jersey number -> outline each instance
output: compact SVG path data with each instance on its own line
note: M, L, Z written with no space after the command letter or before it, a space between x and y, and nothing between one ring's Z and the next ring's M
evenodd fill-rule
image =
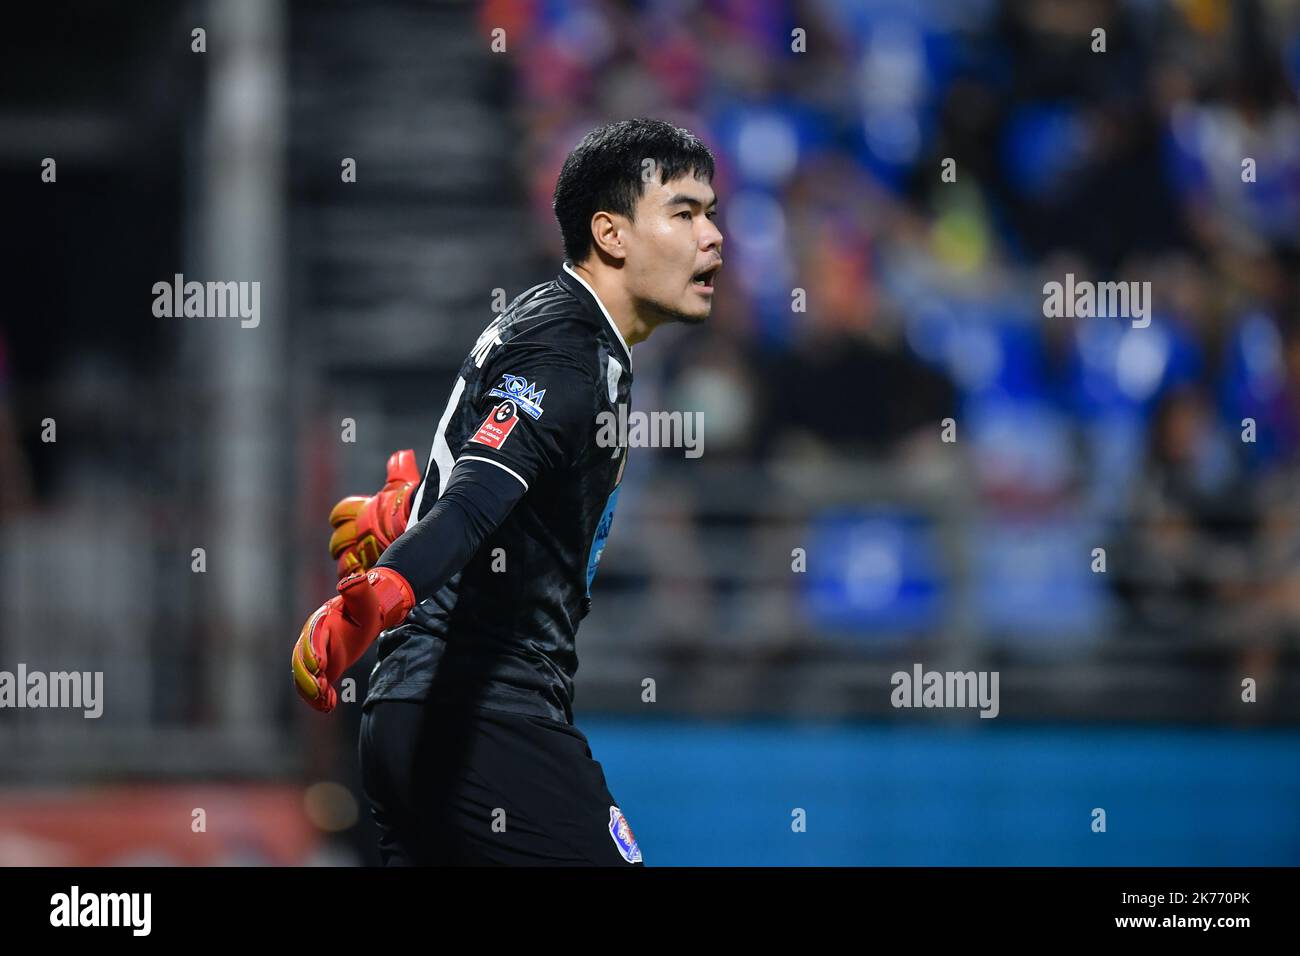
M497 318L479 336L471 353L474 359L475 368L481 368L493 347L503 344L499 334L499 330L501 319Z

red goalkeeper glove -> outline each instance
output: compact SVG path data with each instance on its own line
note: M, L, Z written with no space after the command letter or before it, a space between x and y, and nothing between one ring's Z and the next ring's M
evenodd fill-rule
M362 656L381 631L396 626L402 622L415 604L413 592L408 582L394 569L383 567L352 575L340 581L337 587L339 593L324 604L307 619L292 652L291 664L296 690L310 706L327 714L337 705L336 684L343 673Z
M334 530L330 540L330 554L337 562L337 573L340 579L350 574L372 568L386 548L403 533L407 525L415 489L421 478L412 449L393 452L387 462L387 482L375 496L350 496L339 501L331 511L329 519Z

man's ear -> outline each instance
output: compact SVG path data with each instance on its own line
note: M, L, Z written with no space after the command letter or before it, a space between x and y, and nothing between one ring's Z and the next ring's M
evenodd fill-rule
M626 258L623 231L627 224L626 218L603 211L599 211L593 215L591 222L593 242L598 249L610 258L621 261Z

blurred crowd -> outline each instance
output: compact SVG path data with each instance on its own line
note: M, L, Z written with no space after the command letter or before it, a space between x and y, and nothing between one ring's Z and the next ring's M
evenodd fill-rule
M775 672L827 650L884 646L894 634L1035 650L1122 643L1243 662L1258 674L1294 663L1300 606L1300 7L1270 0L975 0L762 0L482 0L441 35L458 88L424 88L420 64L389 55L402 35L421 50L439 28L427 10L396 6L383 18L325 5L289 5L299 56L291 122L301 143L292 192L295 359L319 393L272 428L301 447L301 538L276 542L312 596L329 581L321 515L352 479L370 481L390 448L425 445L435 402L426 377L451 371L482 323L483 289L526 277L500 250L531 247L538 278L554 275L562 255L550 199L563 157L595 125L635 115L661 116L695 132L714 148L726 263L708 324L664 331L637 347L636 406L703 413L705 455L692 462L670 448L634 453L584 646L587 687L637 648L687 667L714 648L733 687L738 660ZM205 616L192 573L172 552L223 520L205 483L218 450L198 399L141 401L138 383L157 380L185 397L181 343L198 326L100 321L101 301L130 314L136 290L177 268L191 168L181 132L195 93L165 126L167 150L108 153L113 189L73 178L58 191L132 233L129 242L101 243L95 230L62 228L60 242L15 242L13 256L59 292L55 340L15 309L0 330L0 515L33 582L44 582L33 548L62 568L66 552L150 552L162 586L115 624L124 642L153 641L160 676L195 652L171 637ZM1045 317L1044 284L1065 279L1151 283L1151 320ZM325 347L364 320L373 332L375 376L398 380L396 357L424 347L403 391L343 381ZM70 603L12 582L6 592L10 620L43 620L54 608L94 619L118 589ZM340 192L317 154L368 142L379 189ZM320 439L363 398L373 402L365 449L351 455ZM167 215L131 217L141 183L174 186ZM418 118L455 101L478 107L455 136ZM529 214L524 236L486 214L485 197L516 210L512 177ZM39 434L52 408L77 438L54 455ZM461 278L464 306L421 299L456 283L428 280L438 267ZM72 490L64 538L37 511ZM203 710L154 676L165 713ZM170 33L155 24L132 41L156 59ZM290 628L299 604L266 594L267 612ZM93 84L84 78L57 101L80 104ZM331 72L343 55L358 57L355 77ZM505 30L508 56L489 53L495 30ZM501 170L479 153L514 150ZM509 108L511 137L498 135L500 109ZM26 200L40 219L48 191Z
M638 403L705 411L707 458L762 462L869 458L920 471L940 450L941 421L951 416L977 508L994 523L1042 528L1068 517L1068 535L1087 557L1095 545L1106 548L1106 601L1140 631L1241 639L1271 659L1300 623L1300 16L1294 3L1053 0L1030 2L729 2L561 3L484 0L479 27L525 38L512 62L537 245L560 257L549 197L562 157L587 130L614 117L654 114L693 130L716 150L726 263L709 326L639 347ZM1151 282L1154 301L1151 325L1139 328L1121 318L1044 318L1042 286L1069 273L1080 279ZM1063 600L1050 575L1038 603Z

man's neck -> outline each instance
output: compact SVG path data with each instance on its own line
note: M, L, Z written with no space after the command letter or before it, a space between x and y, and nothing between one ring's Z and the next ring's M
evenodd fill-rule
M608 269L594 270L585 265L573 263L572 268L593 289L628 346L633 346L647 339L657 324L639 313L634 302L626 292L621 283L615 280Z

